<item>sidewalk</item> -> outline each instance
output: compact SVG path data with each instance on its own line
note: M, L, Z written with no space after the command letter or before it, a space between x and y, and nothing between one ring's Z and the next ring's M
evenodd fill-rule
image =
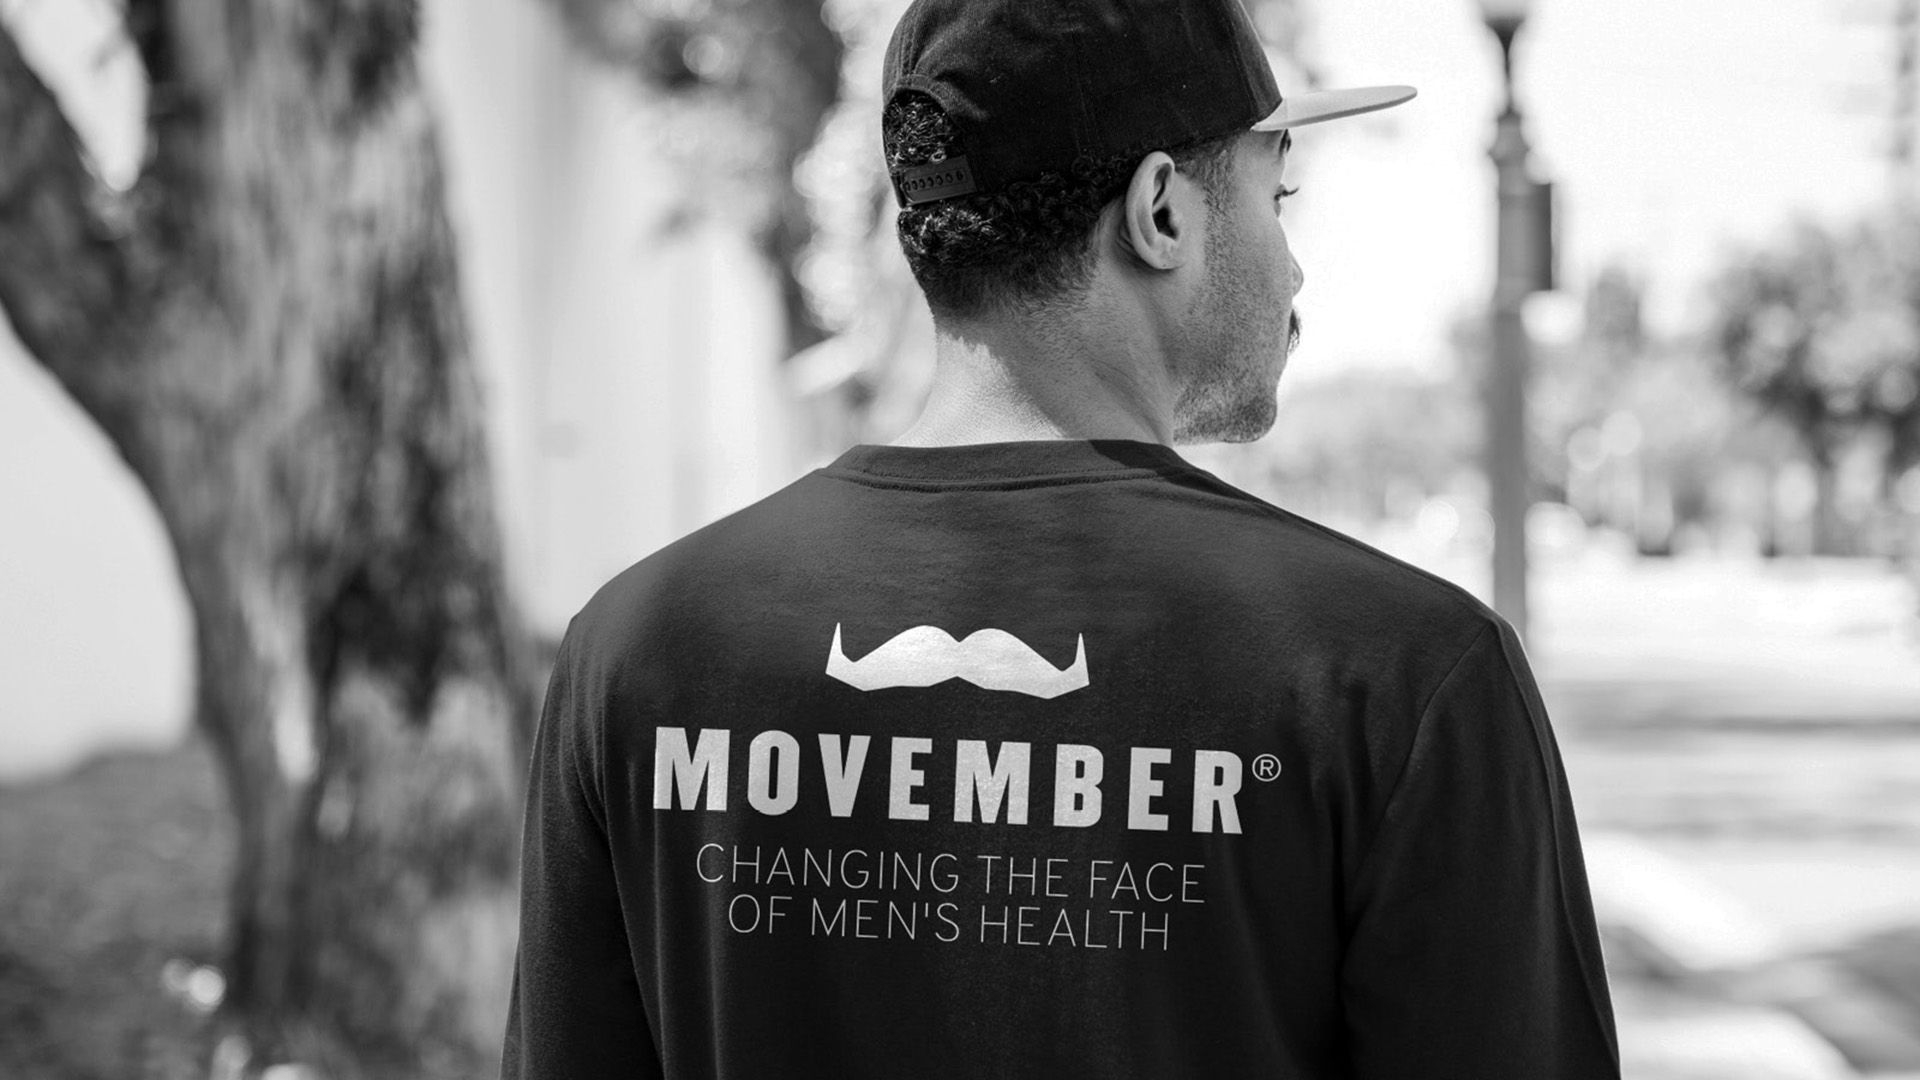
M1605 726L1641 723L1833 727L1887 724L1920 730L1920 609L1910 584L1881 562L1870 560L1635 559L1615 548L1599 546L1543 562L1535 569L1532 651L1544 682L1552 683L1574 710L1569 720ZM1604 716L1582 706L1585 694L1602 691L1616 711Z
M1534 654L1589 844L1589 866L1615 972L1622 1040L1632 1077L1888 1077L1920 1073L1920 947L1891 948L1920 936L1920 697L1920 648L1913 637L1911 588L1878 564L1634 560L1601 550L1547 565L1537 574ZM1669 971L1636 969L1635 947L1665 958Z
M1628 832L1675 858L1777 924L1786 940L1811 946L1920 917L1920 640L1916 638L1911 587L1881 563L1864 561L1762 562L1756 561L1636 560L1599 549L1544 565L1536 577L1537 613L1533 651L1585 828Z

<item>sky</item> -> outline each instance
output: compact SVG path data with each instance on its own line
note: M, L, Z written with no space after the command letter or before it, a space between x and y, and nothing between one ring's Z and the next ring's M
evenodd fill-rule
M1579 288L1600 267L1615 261L1640 271L1650 283L1649 315L1659 329L1681 330L1699 318L1699 283L1718 261L1778 234L1796 215L1841 220L1887 197L1891 178L1884 151L1893 68L1890 0L1538 0L1516 47L1516 83L1540 175L1557 183L1563 292L1536 299L1528 320L1540 335L1560 334L1576 323ZM1308 331L1288 377L1316 379L1363 364L1445 372L1449 324L1487 302L1493 254L1493 172L1487 154L1498 104L1499 52L1473 0L1312 0L1305 52L1327 86L1411 83L1421 95L1402 109L1295 133L1302 195L1287 205L1290 238L1308 277L1299 305Z

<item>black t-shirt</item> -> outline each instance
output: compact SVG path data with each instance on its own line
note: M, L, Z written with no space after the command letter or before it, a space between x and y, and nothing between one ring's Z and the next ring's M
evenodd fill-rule
M1581 1078L1619 1076L1612 1013L1572 807L1557 747L1519 643L1506 623L1461 589L1224 484L1157 444L1059 441L921 449L861 446L767 499L663 549L613 580L574 619L562 644L531 766L520 939L504 1059L508 1078L994 1077Z

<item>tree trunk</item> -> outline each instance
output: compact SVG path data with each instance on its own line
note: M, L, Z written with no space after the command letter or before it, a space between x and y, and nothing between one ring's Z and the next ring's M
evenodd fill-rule
M1823 442L1814 447L1810 454L1815 486L1815 493L1811 524L1812 535L1811 552L1814 556L1837 557L1853 554L1853 532L1840 513L1837 450Z
M66 121L1 27L0 298L21 339L105 430L149 491L173 543L197 631L197 723L216 750L239 822L223 1026L247 1037L252 1069L295 1059L337 1077L470 1075L489 1070L503 1029L513 941L521 775L532 722L530 654L506 594L477 383L466 344L434 130L414 66L418 10L405 0L128 0L129 31L150 74L150 163L134 190L116 197L87 174Z

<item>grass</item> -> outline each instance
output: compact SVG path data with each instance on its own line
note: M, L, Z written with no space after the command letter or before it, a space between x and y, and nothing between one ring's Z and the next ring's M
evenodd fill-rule
M162 973L169 960L216 964L223 933L234 829L208 749L195 739L172 751L109 754L56 777L0 786L0 1033L0 1075L15 1080L170 1080L205 1076L207 1024L184 998L166 991Z

